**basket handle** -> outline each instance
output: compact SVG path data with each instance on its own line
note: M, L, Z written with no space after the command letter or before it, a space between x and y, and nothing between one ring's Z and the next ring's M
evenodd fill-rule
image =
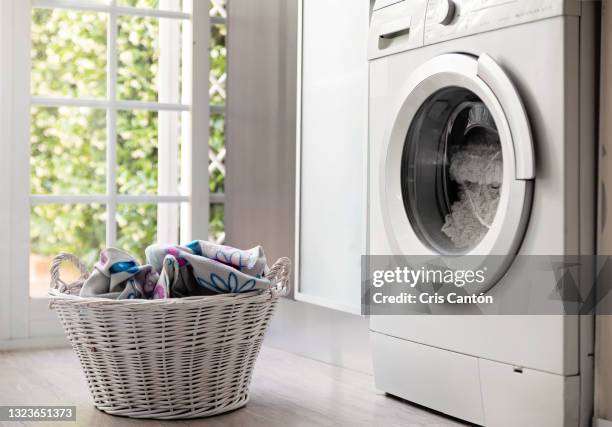
M290 284L291 260L285 256L277 260L270 269L266 276L273 284L271 290L274 297L284 296L288 293Z
M74 255L66 252L62 252L53 259L50 266L50 273L51 277L50 286L53 289L57 289L59 292L69 294L78 294L83 284L89 275L86 265L77 257ZM78 268L80 276L75 282L67 283L60 278L60 268L62 263L68 261Z

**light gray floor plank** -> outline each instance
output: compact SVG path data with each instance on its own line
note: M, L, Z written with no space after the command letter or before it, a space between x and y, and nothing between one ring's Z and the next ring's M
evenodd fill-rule
M212 426L235 427L368 426L404 426L425 427L460 426L458 422L387 396L375 389L372 376L330 365L270 348L264 347L257 364L251 388L251 400L247 406L231 413L211 418L185 421L143 421L110 416L95 409L90 399L86 384L77 359L70 349L62 349L16 352L0 352L0 405L77 405L77 426ZM62 425L58 423L43 423L47 425Z

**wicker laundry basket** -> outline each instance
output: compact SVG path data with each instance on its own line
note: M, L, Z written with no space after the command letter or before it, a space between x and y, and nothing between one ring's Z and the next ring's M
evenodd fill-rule
M71 288L59 280L58 268L62 260L69 259L76 263L81 272L85 271L81 263L73 257L62 253L52 265L53 288L50 293L50 307L56 311L66 333L81 363L95 406L106 413L137 418L177 419L209 416L226 412L244 406L249 398L248 390L255 362L279 297L288 291L290 259L282 258L275 262L267 277L273 285L269 290L244 293L160 300L110 300L98 298L81 298L71 294Z

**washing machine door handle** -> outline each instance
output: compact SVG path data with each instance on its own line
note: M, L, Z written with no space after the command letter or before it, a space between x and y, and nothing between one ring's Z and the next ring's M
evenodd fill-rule
M535 164L533 142L532 135L526 111L516 88L501 67L487 54L481 54L478 59L477 73L478 77L486 83L492 91L502 107L511 132L515 158L515 178L519 180L530 180L535 179Z

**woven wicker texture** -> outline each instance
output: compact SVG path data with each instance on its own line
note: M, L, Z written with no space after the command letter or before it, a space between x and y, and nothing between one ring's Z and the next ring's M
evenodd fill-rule
M51 282L51 286L56 289L61 293L65 294L78 295L85 281L89 275L87 268L74 254L63 252L53 258L50 268ZM80 271L80 276L76 281L68 283L61 279L60 274L61 265L65 262L71 263Z
M273 266L267 276L273 285L270 290L244 293L160 300L108 300L97 298L82 298L62 293L55 289L50 291L50 307L55 310L80 361L96 407L109 414L140 418L174 419L210 416L238 408L246 404L249 398L248 391L255 362L279 297L288 291L290 264L289 258L281 258Z

